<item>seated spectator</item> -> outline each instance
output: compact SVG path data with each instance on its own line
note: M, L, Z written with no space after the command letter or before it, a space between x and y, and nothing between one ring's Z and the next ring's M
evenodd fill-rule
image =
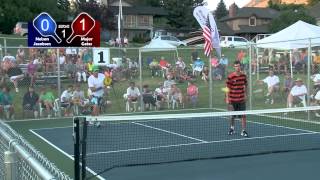
M168 93L165 88L164 89L163 83L159 83L159 87L155 89L155 94L157 103L157 107L160 108L161 108L161 106L167 99Z
M15 89L17 93L19 92L18 85L18 81L23 79L24 77L24 75L22 71L18 66L16 63L13 63L11 67L8 69L7 74L9 76L10 80L14 85Z
M113 47L115 47L116 43L114 39L110 39L109 41L109 45Z
M154 97L153 96L153 92L150 90L148 85L144 85L143 88L142 95L144 104L146 105L150 105L148 106L153 105L151 106L156 107L156 101ZM148 107L149 109L151 108L149 107Z
M140 92L138 88L136 87L134 82L130 82L129 88L128 86L125 96L125 98L126 98L128 102L134 102L138 101L138 99L140 96Z
M186 66L182 58L180 57L178 57L178 60L176 62L176 67L177 77L180 77L183 73L186 67Z
M280 81L278 76L274 75L274 73L271 69L269 72L269 77L268 75L265 79L261 80L258 80L258 82L262 83L266 83L268 88L268 93L266 95L267 98L265 103L269 103L269 101L271 105L272 104L274 103L274 92L279 90L280 86L279 85Z
M104 82L105 87L110 88L110 86L111 86L113 82L112 78L112 74L113 74L111 69L107 67L104 72L105 77Z
M32 86L34 85L36 80L37 74L37 65L32 62L34 61L29 61L29 63L27 67L27 74L30 78L31 81L30 84Z
M32 111L34 115L34 118L37 118L38 116L38 112L39 108L38 104L39 98L38 94L34 92L34 89L32 86L29 87L29 91L25 93L24 97L23 98L23 104L22 102L24 110Z
M0 65L1 65L0 68L2 68L2 70L6 72L6 70L7 72L9 68L11 68L16 61L15 57L14 57L10 55L5 55L7 56L4 56Z
M89 75L91 75L93 73L94 63L93 65L93 60L91 59L89 59L87 64L86 65L86 69Z
M129 43L128 39L125 35L124 37L123 42L124 43L124 47L128 47Z
M158 76L158 71L160 70L160 66L158 61L155 59L154 59L150 62L149 67L151 69L151 73L152 79L154 76Z
M168 92L170 92L170 90L172 86L172 84L176 84L174 80L172 79L172 75L168 74L167 76L167 80L165 80L163 86L164 84L164 89Z
M10 88L6 86L5 85L2 89L2 93L0 95L0 108L1 106L5 114L6 119L14 119L14 113L13 98L11 94L10 93Z
M199 92L198 91L198 87L191 81L188 82L187 93L187 100L191 101L192 106L193 108L196 107L197 102L198 100L198 96Z
M181 107L184 107L183 102L183 95L181 90L179 90L181 89L177 87L176 84L172 84L171 86L170 93L172 101L177 102L179 103Z
M52 112L51 112L54 106L55 97L54 96L51 90L49 90L47 91L45 87L42 87L40 94L39 101L40 99L41 105L42 105L46 108L46 112L48 116L49 119L52 115Z
M80 111L82 112L87 111L88 108L87 108L89 104L89 100L85 98L84 92L85 91L81 90L80 84L76 84L75 86L75 90L73 91L72 98L72 102L75 108L74 114L79 115L79 107L81 108ZM85 112L84 114L86 114Z
M159 61L159 65L163 73L163 77L167 77L166 76L168 73L168 71L171 66L171 64L162 56Z
M61 108L62 106L65 110L64 115L67 116L71 116L71 108L73 104L72 100L73 90L73 86L71 85L70 84L66 90L62 92L60 100L61 104Z
M202 61L199 56L198 58L197 56L197 60L193 62L195 63L192 64L193 74L193 76L195 76L200 73L202 72L204 65L203 59Z
M302 102L305 101L305 97L307 93L307 89L305 85L304 85L302 80L298 78L295 82L295 86L293 86L288 96L287 101L287 105L290 109L293 105L298 104Z

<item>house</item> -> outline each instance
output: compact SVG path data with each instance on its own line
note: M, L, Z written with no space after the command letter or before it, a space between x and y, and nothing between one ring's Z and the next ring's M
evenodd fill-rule
M253 38L258 34L265 34L269 33L268 29L268 25L271 21L273 19L279 16L279 11L269 8L244 7L239 9L237 8L235 4L232 4L229 8L229 15L220 19L219 18L220 23L225 23L232 31L234 33L229 35L235 35L244 37L248 39L252 39Z
M255 7L264 8L268 7L268 4L269 0L251 0L247 5L246 3L245 7ZM274 2L276 2L284 4L308 4L308 0L274 0Z
M136 38L148 39L152 37L154 25L154 23L157 19L167 15L167 11L162 8L155 7L137 6L131 4L123 0L122 1L122 6L123 18L121 28L121 32L122 36L126 36L129 40L133 40L131 39ZM109 0L109 6L114 15L118 16L119 12L119 1L117 0L113 1ZM117 37L118 31L119 30L117 30L109 32L111 33L111 38L115 39ZM100 0L103 2L108 2L105 0ZM116 21L114 22L117 22L117 18Z

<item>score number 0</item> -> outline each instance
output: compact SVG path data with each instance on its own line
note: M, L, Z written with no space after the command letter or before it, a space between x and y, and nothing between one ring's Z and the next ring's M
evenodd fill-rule
M94 48L93 51L93 61L94 65L106 65L110 64L110 49L108 48Z

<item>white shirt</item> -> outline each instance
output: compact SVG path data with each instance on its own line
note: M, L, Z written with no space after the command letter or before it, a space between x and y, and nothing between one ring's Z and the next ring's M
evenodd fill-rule
M300 94L304 94L298 97L301 99L303 99L305 95L306 93L307 95L307 89L305 85L301 85L300 87L296 85L291 89L290 93L292 96L296 96Z
M98 73L98 77L97 78L92 75L91 74L89 78L88 79L88 87L90 88L94 87L95 88L102 88L99 90L94 92L93 91L91 95L98 97L102 97L104 93L104 83L105 75L100 73Z
M177 61L176 63L176 67L183 69L185 69L185 63L182 61Z
M63 91L63 93L61 94L61 98L60 99L62 103L65 102L67 102L71 100L72 96L72 92L70 92L67 90Z
M313 82L314 82L314 85L320 85L320 74L316 74L311 77Z
M127 88L127 94L126 92L127 96L136 97L140 96L140 92L138 88L136 87L133 88L133 90L131 87Z
M74 91L72 95L73 100L74 99L78 99L83 100L85 99L84 92L80 90L81 91Z
M271 76L269 76L264 79L263 82L267 84L268 88L277 84L280 82L279 77L275 75Z
M61 65L65 64L66 60L65 56L60 56L59 59L59 64Z

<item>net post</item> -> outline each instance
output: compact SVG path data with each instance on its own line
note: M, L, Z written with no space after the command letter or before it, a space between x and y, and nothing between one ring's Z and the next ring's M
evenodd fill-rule
M83 127L82 131L81 146L81 155L82 153L81 158L81 176L83 180L86 178L86 148L87 132L87 123L86 118L84 118L83 123L84 124Z
M80 130L79 132L80 126L80 121L79 117L75 117L74 119L73 126L74 150L74 178L78 180L80 179Z

